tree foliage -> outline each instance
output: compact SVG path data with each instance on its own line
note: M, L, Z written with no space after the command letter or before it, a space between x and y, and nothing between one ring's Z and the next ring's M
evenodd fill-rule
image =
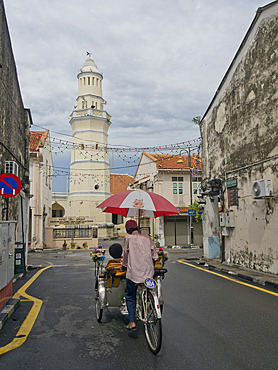
M201 121L201 116L197 116L193 118L192 121L199 126Z

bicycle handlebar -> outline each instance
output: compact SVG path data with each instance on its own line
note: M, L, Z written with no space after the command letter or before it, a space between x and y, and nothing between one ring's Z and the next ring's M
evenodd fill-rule
M154 272L154 276L165 275L163 274L167 273L168 270L165 268L156 268L153 270L155 270Z
M165 268L154 268L154 276L158 276L163 275L169 271ZM109 274L114 274L112 273L116 270L117 271L125 272L120 268L114 267L110 267L109 269L109 267L106 269L106 273Z

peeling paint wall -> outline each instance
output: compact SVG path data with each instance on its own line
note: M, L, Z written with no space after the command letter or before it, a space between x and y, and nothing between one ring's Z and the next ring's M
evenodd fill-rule
M252 195L252 182L263 178L272 179L274 195L277 195L278 187L277 171L278 157L278 136L277 132L278 110L278 4L276 3L261 12L252 27L224 79L212 103L201 122L201 133L203 140L203 177L205 181L215 178L219 178L223 181L225 211L234 211L235 217L235 228L229 228L229 235L225 237L225 259L250 268L278 274L278 197L254 199ZM228 179L237 179L237 184L239 201L237 206L228 206L227 190L225 184Z

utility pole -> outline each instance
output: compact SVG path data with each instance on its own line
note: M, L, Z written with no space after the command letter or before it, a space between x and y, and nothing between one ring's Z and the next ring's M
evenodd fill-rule
M191 155L190 146L188 149L188 161L190 173L190 203L191 207L193 203L192 184L192 178L191 161ZM193 223L192 215L190 215L190 244L193 245L194 243Z

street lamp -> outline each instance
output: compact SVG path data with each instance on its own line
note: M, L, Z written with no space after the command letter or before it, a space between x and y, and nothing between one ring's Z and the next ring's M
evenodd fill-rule
M190 174L190 203L191 207L193 203L192 182L192 178L191 159L191 154L190 147L186 150L181 150L179 154L179 158L177 162L178 163L184 163L184 162L181 155L184 151L184 153L188 153L188 162ZM190 215L190 243L191 245L194 244L194 240L193 225L193 221L191 213Z

